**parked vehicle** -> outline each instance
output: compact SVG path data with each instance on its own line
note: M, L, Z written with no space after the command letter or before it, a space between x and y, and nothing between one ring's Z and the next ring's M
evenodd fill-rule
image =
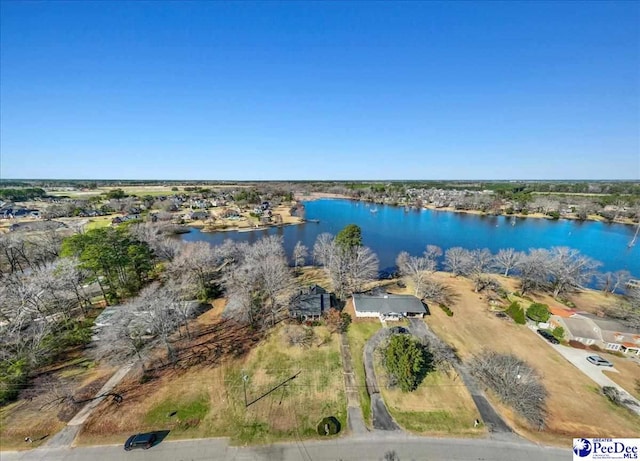
M133 449L139 449L137 448L145 449L150 449L157 440L157 435L154 433L143 433L141 434L132 435L125 443L124 447L125 451L129 451Z
M595 365L600 366L613 367L613 364L607 360L597 355L592 355L594 356L589 356L585 359L591 363Z
M539 334L549 342L553 344L559 344L559 343L558 339L554 337L551 333L545 330L539 329L537 331L538 335Z

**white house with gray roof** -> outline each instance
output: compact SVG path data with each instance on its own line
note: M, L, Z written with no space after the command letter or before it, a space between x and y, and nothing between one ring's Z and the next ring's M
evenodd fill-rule
M399 320L404 317L417 317L421 318L428 312L425 306L417 297L410 295L399 295L389 294L375 295L353 294L353 304L356 317L361 318L379 318L383 320Z
M586 345L594 345L606 350L622 352L626 354L633 354L640 355L640 331L624 325L615 320L601 317L586 313L577 313L565 318L554 315L550 318L550 323L553 327L560 326L564 328L567 339L579 341Z

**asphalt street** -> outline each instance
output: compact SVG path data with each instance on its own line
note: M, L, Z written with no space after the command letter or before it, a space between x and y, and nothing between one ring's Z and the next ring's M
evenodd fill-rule
M395 452L399 461L566 461L572 458L570 446L564 449L544 447L527 442L504 442L488 439L453 439L416 437L397 432L375 432L364 435L328 440L277 444L255 447L229 447L227 439L207 439L186 441L164 442L148 450L125 452L121 445L77 448L40 449L27 452L2 452L1 461L119 461L124 460L185 461L328 461L383 460L386 453Z

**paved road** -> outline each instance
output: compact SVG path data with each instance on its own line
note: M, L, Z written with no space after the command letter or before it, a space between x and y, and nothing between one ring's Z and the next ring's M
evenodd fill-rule
M379 330L366 342L363 353L367 391L371 399L371 405L373 425L374 429L385 431L399 431L400 427L395 423L384 402L380 393L374 367L374 352L384 339L390 335L390 331L387 327Z
M498 434L507 434L515 436L511 429L501 417L487 399L481 387L477 381L462 363L457 362L452 364L468 389L485 425L494 436ZM419 319L410 319L409 331L426 343L435 342L443 343L434 332L429 329L423 320Z
M257 447L230 447L226 439L210 439L163 443L146 451L135 451L124 453L122 445L68 449L42 449L19 453L2 452L1 461L118 461L122 460L185 461L330 461L382 460L386 452L395 451L401 461L480 461L568 461L572 455L570 447L563 449L543 447L525 442L503 442L485 439L453 439L414 437L397 432L383 432L362 436L329 440L279 444Z

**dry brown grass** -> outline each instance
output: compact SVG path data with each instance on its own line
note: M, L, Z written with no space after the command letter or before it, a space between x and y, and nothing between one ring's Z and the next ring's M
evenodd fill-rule
M461 277L453 278L446 274L440 273L435 276L441 281L451 286L459 296L456 302L450 306L454 313L454 317L448 317L437 307L431 307L431 315L426 320L430 327L444 340L455 347L460 357L465 360L484 349L512 353L526 361L541 373L549 395L547 402L549 414L547 422L548 428L542 432L531 430L524 422L509 411L502 412L512 426L528 438L547 443L565 443L574 436L591 437L637 437L640 419L625 410L613 407L597 390L597 385L565 360L529 329L495 317L490 311L482 295L474 293L471 281Z
M384 369L378 364L375 371L379 377L381 392L387 407L398 423L406 429L423 435L450 436L460 435L469 436L479 436L486 433L486 429L482 427L474 428L474 420L481 418L467 389L455 372L451 371L448 375L439 371L431 371L415 391L406 393L397 388L389 389L385 386Z
M57 401L61 397L71 394L78 398L86 398L95 395L94 389L101 386L113 372L114 368L97 368L79 374L72 380L67 380L66 384L56 380L47 385L42 385L42 392L35 393L31 398L23 398L0 409L0 432L1 448L5 450L14 449L29 449L34 448L46 442L48 438L62 429L66 423L82 406L72 404L68 398L64 401ZM24 441L27 436L34 440L33 444L28 444Z
M619 371L619 373L606 370L603 370L603 373L638 399L640 399L640 363L632 361L627 358L622 358L608 354L601 354L614 364L615 369Z
M93 443L98 437L103 441L121 441L130 433L137 431L169 429L172 436L187 438L197 437L228 436L237 442L267 443L278 440L314 437L314 426L324 416L335 415L344 422L346 417L346 405L339 353L339 343L335 335L322 345L320 339L329 336L325 328L316 327L318 340L309 350L287 345L280 326L244 357L227 360L216 366L197 366L184 371L167 370L155 380L142 384L133 375L122 387L126 401L119 405L107 401L100 405L85 427L80 437L80 444ZM245 409L242 376L244 372L248 376L247 393L249 401L256 398L299 371L301 375L286 385ZM196 427L186 428L178 420L183 415L193 411L195 407L202 408L203 412ZM172 410L178 410L176 417L167 417Z

